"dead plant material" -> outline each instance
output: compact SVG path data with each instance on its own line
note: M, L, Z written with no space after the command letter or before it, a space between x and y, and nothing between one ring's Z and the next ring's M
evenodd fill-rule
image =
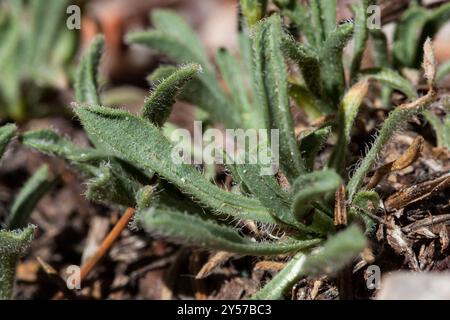
M74 291L68 289L66 282L51 265L46 262L41 258L37 256L37 260L43 270L47 276L50 282L54 284L59 290L53 297L54 300L58 300L63 298L65 297L70 299L74 299L75 297Z
M439 234L441 246L441 253L444 253L447 249L449 246L450 241L449 238L449 232L447 228L447 225L442 225Z
M366 186L366 189L372 189L376 187L384 177L392 172L402 170L406 168L412 164L417 160L420 155L423 148L424 138L420 136L417 136L412 143L405 153L396 160L386 164L376 170L374 174L371 178L369 182Z
M80 273L80 278L82 282L89 274L95 266L105 255L117 239L121 233L125 228L135 213L135 209L131 208L128 208L111 231L104 240L94 255L87 260L85 264L82 265Z
M273 261L260 261L255 264L254 270L259 270L271 272L278 272L282 270L285 266L285 263Z
M223 251L219 251L209 258L208 262L205 264L203 266L197 274L195 279L203 279L207 277L212 274L215 270L232 257L235 255L232 253L227 252Z
M345 188L344 184L341 184L337 190L336 192L335 201L334 222L334 224L337 229L341 229L348 225L348 216L346 204Z
M415 185L399 191L388 198L384 203L386 210L390 212L403 208L410 204L423 200L431 196L436 193L444 190L450 186L450 172L441 177Z
M410 240L406 236L398 225L396 225L393 217L389 217L390 220L387 226L386 233L386 239L388 243L393 249L397 254L404 256L410 268L415 271L419 271L420 269L418 261L416 256L412 248Z
M443 215L431 216L427 218L417 221L409 225L402 228L402 231L406 233L410 233L425 227L442 225L445 226L450 223L450 214L445 214Z

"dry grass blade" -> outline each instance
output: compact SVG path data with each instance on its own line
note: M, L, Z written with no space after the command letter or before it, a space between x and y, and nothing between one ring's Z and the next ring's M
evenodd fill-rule
M235 255L232 253L227 252L223 251L221 251L216 253L211 257L209 258L208 262L204 265L203 266L197 274L195 279L203 279L207 277L212 274L215 270L232 257Z
M443 190L450 186L450 172L441 177L415 185L399 191L391 196L386 200L384 204L387 211L392 211L400 209L412 203L420 201L429 197L434 194Z
M405 153L396 160L386 164L376 170L374 174L366 186L366 189L372 189L376 187L384 177L392 172L402 170L414 163L420 155L423 148L424 138L418 135L414 140L409 148L405 152Z

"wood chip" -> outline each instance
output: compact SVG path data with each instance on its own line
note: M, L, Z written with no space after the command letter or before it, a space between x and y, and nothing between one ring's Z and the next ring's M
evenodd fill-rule
M444 253L447 249L449 246L449 233L446 225L442 225L441 230L439 234L441 246L441 252Z
M416 185L407 188L399 191L388 198L384 203L386 210L391 212L402 208L412 203L420 201L429 197L434 194L443 190L450 186L450 172L438 178Z
M394 220L392 218L387 226L386 234L386 238L388 243L394 250L398 255L403 255L408 263L409 267L415 271L419 271L420 270L418 261L409 241L406 236L402 231L399 226L396 225Z

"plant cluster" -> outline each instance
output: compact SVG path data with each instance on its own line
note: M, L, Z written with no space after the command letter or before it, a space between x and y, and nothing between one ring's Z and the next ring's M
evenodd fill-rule
M69 2L65 0L55 1L35 0L37 1L9 0L0 2L0 41L2 45L0 49L0 67L2 78L0 85L0 119L10 119L20 122L32 117L41 116L53 112L55 105L49 102L48 95L56 95L55 91L59 88L67 88L69 83L67 72L68 66L76 52L77 36L65 27L64 14Z
M266 12L267 0L240 0L244 18L239 35L240 52L239 59L223 48L216 55L217 73L196 35L182 19L170 11L158 10L152 13L153 30L128 34L127 41L132 44L144 45L175 60L179 66L161 66L149 78L153 88L138 115L119 109L103 107L99 92L97 71L103 46L103 38L98 36L80 62L75 87L77 100L74 111L92 142L92 148L82 148L51 130L30 131L21 135L20 140L24 145L44 153L64 158L83 174L87 181L86 198L108 204L137 208L134 226L177 243L252 256L294 256L285 267L253 297L260 299L280 299L301 276L334 274L347 264L366 247L375 225L371 218L380 206L380 196L371 188L365 188L365 178L373 169L386 144L410 118L423 112L436 100L436 64L431 41L427 37L433 36L450 12L450 6L445 5L431 12L413 4L397 26L393 60L389 57L385 37L381 30L369 30L366 23L369 0L356 1L352 8L355 20L336 25L336 0L309 1L309 8L297 1L283 0L273 1L280 11ZM193 104L206 112L211 123L221 123L227 128L278 129L280 138L280 172L272 176L261 176L259 164L225 164L235 184L231 192L212 183L196 166L173 163L171 156L172 144L168 138L166 123L176 98ZM348 149L355 120L368 92L369 85L377 80L383 88L382 94L389 106L393 89L402 93L408 101L392 109L367 152L360 160L356 169L350 176L346 170L352 164ZM398 70L417 67L422 60L428 92L419 98L416 88ZM296 136L291 103L297 104L317 125ZM361 61L370 36L374 45L373 52L377 69L361 70ZM318 168L317 156L331 136L337 139L327 163ZM353 37L354 45L350 66L346 71L343 55L344 48ZM418 26L416 16L420 16L422 23ZM257 152L258 145L247 153Z

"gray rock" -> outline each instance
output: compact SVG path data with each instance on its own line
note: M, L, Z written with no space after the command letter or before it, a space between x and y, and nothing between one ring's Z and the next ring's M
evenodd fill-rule
M377 295L377 299L382 300L450 300L450 273L423 273L397 272L386 276L382 280L381 285L381 289Z

